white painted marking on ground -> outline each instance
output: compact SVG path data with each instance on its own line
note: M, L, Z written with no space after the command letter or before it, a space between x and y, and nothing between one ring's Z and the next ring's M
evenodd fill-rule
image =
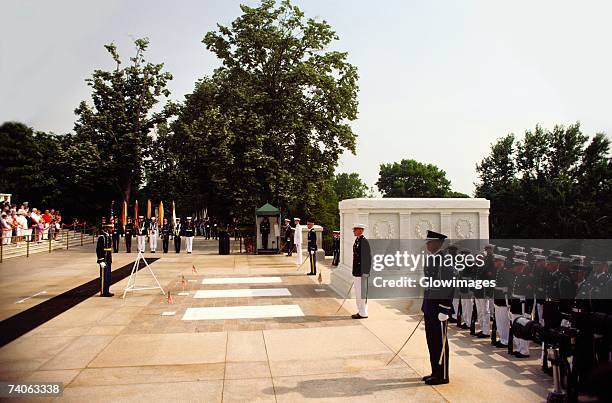
M161 316L173 316L177 313L174 311L165 311L167 312L162 312Z
M252 284L275 283L281 283L282 281L280 277L231 277L227 278L208 278L201 281L203 285L210 284L208 285L231 284Z
M272 318L277 317L300 317L305 315L298 305L262 305L260 306L243 306L221 307L206 307L188 308L181 320L214 320L237 319Z
M197 282L197 280L193 279L190 279L186 281L190 282Z
M180 292L176 295L181 296L188 296L189 294L189 292Z
M324 292L327 290L325 289L321 289L317 288L316 287L315 292Z
M256 289L233 289L211 290L197 290L193 298L233 298L256 297L290 296L291 294L287 288L258 288Z
M39 295L45 294L48 292L44 291L39 292L29 297L23 299L16 302L16 304L20 304L26 301Z

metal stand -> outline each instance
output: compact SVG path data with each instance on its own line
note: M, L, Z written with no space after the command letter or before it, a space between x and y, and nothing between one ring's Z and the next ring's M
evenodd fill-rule
M122 298L126 298L125 297L128 291L135 291L144 290L159 289L163 295L166 295L162 287L156 277L154 273L148 264L141 251L139 251L136 260L134 264L125 289ZM157 286L140 287L136 287L136 279L138 271L139 264L141 260L144 261L146 267L156 282Z

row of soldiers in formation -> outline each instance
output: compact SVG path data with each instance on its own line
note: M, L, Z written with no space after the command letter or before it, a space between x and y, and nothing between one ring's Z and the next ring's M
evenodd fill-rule
M469 268L455 272L455 276L464 279L496 280L495 288L470 289L466 287L457 289L453 299L453 318L459 327L470 331L473 336L480 338L491 338L492 346L508 349L508 353L518 358L529 358L529 342L512 336L511 324L517 317L526 317L537 321L548 330L570 325L569 320L573 310L578 305L590 312L598 312L612 314L612 305L610 301L612 294L612 277L608 271L612 261L589 259L585 256L577 255L564 256L564 252L533 247L528 249L518 245L506 248L490 244L485 247L485 265L481 268ZM470 250L461 250L452 244L446 252L452 254L472 254ZM542 369L550 373L546 358L546 352L544 348ZM605 352L600 359L607 363L609 352ZM481 329L475 333L477 323Z
M158 224L158 220L153 216L146 220L143 216L139 216L137 221L133 222L128 216L125 226L121 224L116 216L113 223L106 224L103 218L102 225L110 230L112 242L112 251L117 254L119 250L120 238L124 236L126 252L131 254L132 242L132 238L137 237L137 251L145 253L147 241L148 237L149 248L151 253L155 253L157 249L158 238L162 239L162 245L163 253L168 253L170 239L173 239L176 254L180 253L183 236L185 239L185 244L187 253L192 253L193 245L193 239L197 232L195 224L191 217L187 217L185 223L182 223L180 218L176 218L175 223L170 223L168 218L164 218L161 225Z

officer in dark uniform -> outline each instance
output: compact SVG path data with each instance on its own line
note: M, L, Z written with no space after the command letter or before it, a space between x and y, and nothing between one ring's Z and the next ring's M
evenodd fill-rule
M98 237L96 248L97 262L100 269L100 297L112 297L114 294L109 291L111 280L112 249L113 241L110 231L114 228L112 224L102 224L101 233Z
M452 311L452 300L454 291L452 287L437 287L431 284L424 290L422 309L424 317L426 336L432 371L431 375L421 378L427 385L449 384L449 351L447 333L449 316ZM433 231L427 231L426 246L428 253L425 266L425 276L433 280L453 280L453 270L442 265L443 254L442 247L447 236Z
M333 231L333 236L332 251L333 253L332 266L338 266L339 262L340 254L340 231L335 230L337 231Z
M285 226L284 231L284 235L285 245L287 255L285 256L292 256L293 242L293 229L290 224L290 219L286 218L284 220Z
M182 226L180 222L180 218L176 218L176 222L174 225L173 231L175 250L176 253L180 253L181 243L181 236L183 232Z
M193 222L192 221L192 217L187 217L187 221L184 227L182 236L183 235L184 235L186 239L186 250L188 254L192 253L193 240L195 235L195 227Z
M262 239L262 247L264 250L268 249L268 239L270 231L270 223L268 219L268 217L263 217L262 221L260 223L260 232Z
M113 253L118 253L119 249L119 244L121 232L121 224L117 217L114 217L114 224L112 232Z
M161 230L162 245L163 249L163 253L168 253L169 241L171 233L172 235L172 230L171 226L168 222L168 218L164 218Z
M205 239L209 240L211 237L211 223L209 218L207 217L204 224L205 235Z
M314 229L314 222L310 219L307 223L307 228L309 229L307 237L307 247L309 255L310 263L310 272L306 275L316 275L316 256L317 246L316 233Z
M365 224L354 223L353 228L353 233L356 238L353 247L353 256L352 267L353 285L358 313L351 315L352 319L366 319L368 316L367 298L368 284L371 268L371 249L368 241L363 234L366 228Z
M126 253L131 253L131 247L132 239L134 232L134 225L131 218L129 217L128 216L127 221L125 227L124 233L126 249Z

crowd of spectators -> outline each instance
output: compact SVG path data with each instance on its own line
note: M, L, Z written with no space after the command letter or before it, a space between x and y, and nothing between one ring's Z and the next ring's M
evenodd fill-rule
M0 226L2 230L2 245L16 244L16 247L21 247L23 242L40 242L50 239L58 240L60 232L62 228L62 217L59 210L50 209L43 212L36 208L30 208L28 202L24 202L18 208L16 204L9 203L8 196L4 196L4 200L0 201L1 213Z

